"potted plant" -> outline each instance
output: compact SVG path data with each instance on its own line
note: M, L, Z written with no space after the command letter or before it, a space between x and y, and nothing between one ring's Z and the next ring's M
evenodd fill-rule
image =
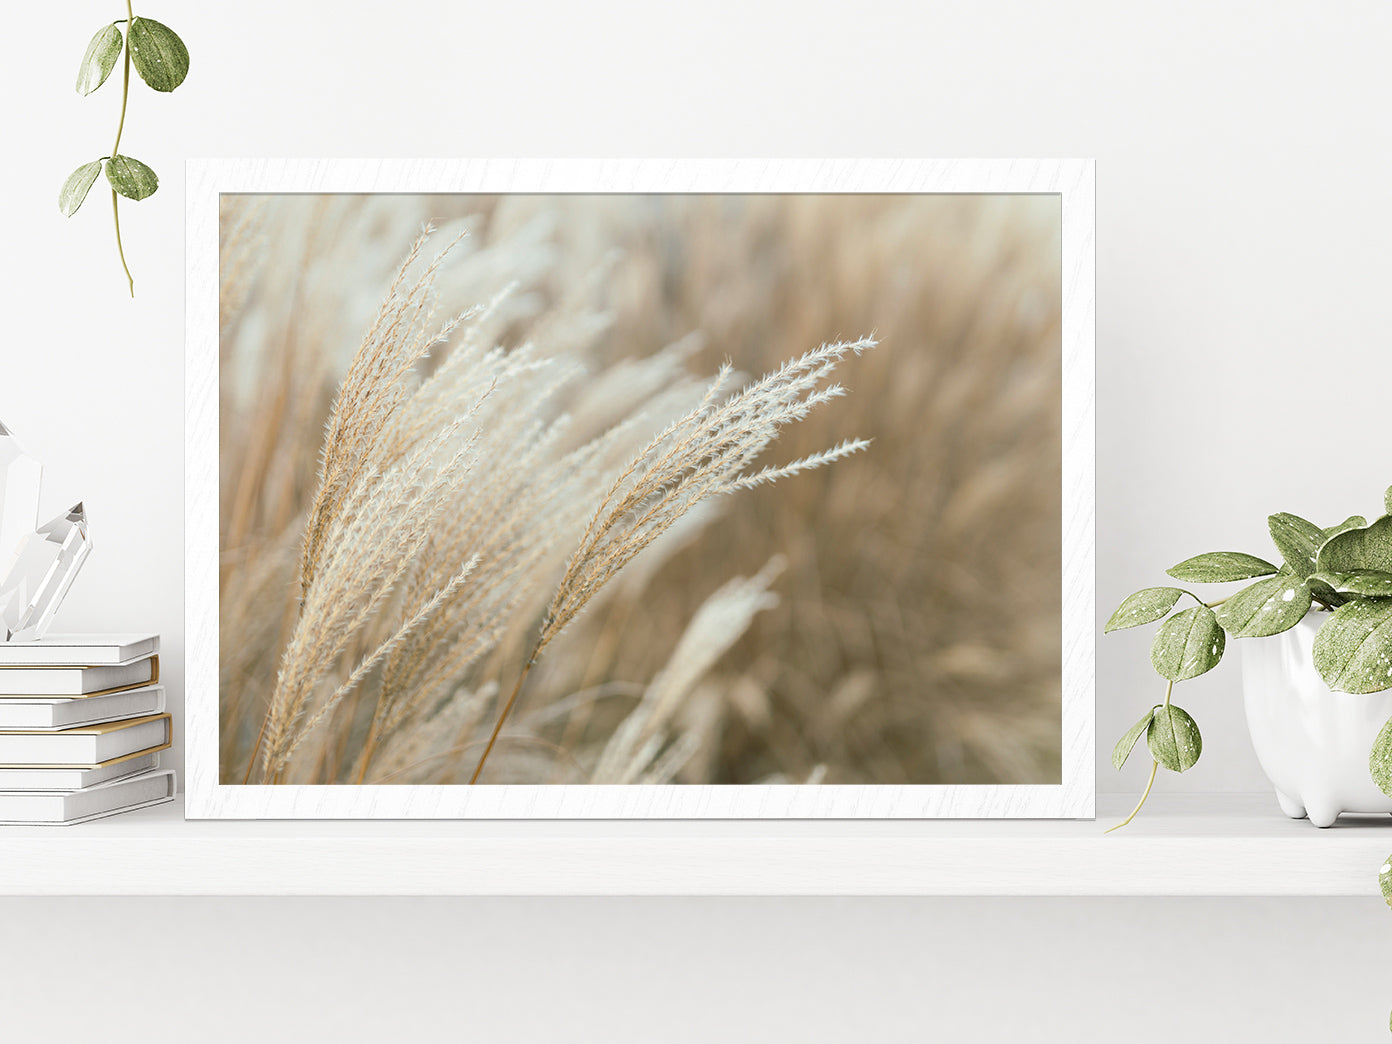
M1183 583L1253 582L1227 597L1210 602L1181 587L1144 588L1125 599L1104 627L1105 632L1162 621L1151 647L1151 663L1167 683L1165 697L1128 730L1113 750L1112 764L1120 770L1143 733L1154 762L1150 779L1137 807L1118 827L1130 822L1144 804L1160 766L1181 773L1196 764L1203 745L1195 719L1171 701L1175 683L1205 674L1221 661L1229 638L1267 638L1273 641L1251 645L1243 663L1245 704L1255 748L1285 812L1298 818L1308 815L1317 826L1329 826L1341 811L1392 811L1392 540L1392 490L1385 493L1385 514L1371 523L1357 515L1327 530L1287 512L1269 516L1269 532L1284 564L1278 565L1242 552L1212 552L1187 559L1166 572ZM1350 740L1365 737L1353 772L1348 763Z
M1125 733L1113 750L1112 763L1119 771L1144 733L1154 766L1137 807L1114 830L1129 823L1145 804L1160 766L1181 773L1196 764L1203 746L1195 719L1171 701L1175 683L1202 675L1219 664L1229 638L1270 640L1243 644L1244 704L1255 750L1286 814L1326 828L1343 812L1392 812L1392 487L1384 495L1384 515L1371 522L1357 515L1327 530L1287 512L1269 516L1269 532L1282 560L1281 566L1241 552L1214 552L1188 559L1166 571L1176 581L1201 584L1253 581L1227 597L1208 602L1182 587L1147 587L1127 597L1104 626L1106 632L1162 621L1151 646L1151 661L1166 683L1165 696ZM1381 865L1378 884L1392 907L1392 858Z

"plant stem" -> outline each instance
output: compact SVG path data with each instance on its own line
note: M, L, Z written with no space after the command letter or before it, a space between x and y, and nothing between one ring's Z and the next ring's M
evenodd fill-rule
M1159 762L1153 759L1151 772L1143 794L1132 812L1121 822L1108 829L1104 833L1109 833L1127 825L1132 822L1146 802L1153 786L1159 766ZM1168 682L1163 705L1165 708L1170 706L1174 683L1172 680Z
M134 297L133 279L124 255L120 231L118 201L118 194L113 188L111 192L116 240L118 248L118 252L124 272L128 280L130 296Z
M259 731L249 760L247 766L243 781L243 785L248 785L265 732L269 718L269 711L264 717Z
M470 785L476 784L480 776L486 761L497 740L504 723L508 716L518 697L523 684L534 663L540 651L540 644L536 649L521 672L512 692L503 708L493 729L486 747L470 780Z
M360 766L356 781L359 786L364 783L369 764L375 752L377 739L377 720L375 713L369 729L360 758Z
M1158 761L1153 761L1149 779L1140 800L1133 810L1124 820L1104 832L1109 833L1125 826L1132 822L1147 800L1156 777L1159 765Z
M124 42L124 51L122 101L119 123L111 156L113 160L118 155L128 103L131 57L130 32L134 18L131 0L127 0L128 17L126 21L127 29ZM134 282L125 258L120 232L118 195L114 187L111 192L116 240L122 266L128 280L130 295L134 298Z

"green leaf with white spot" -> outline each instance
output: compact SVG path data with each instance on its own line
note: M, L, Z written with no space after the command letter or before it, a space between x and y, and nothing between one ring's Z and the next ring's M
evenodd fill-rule
M1392 718L1381 729L1372 746L1369 759L1370 772L1374 781L1385 794L1392 796ZM1388 869L1385 864L1380 874L1380 881L1385 882L1389 875ZM1384 896L1388 894L1384 883ZM1392 862L1391 856L1387 862Z
M1322 528L1298 516L1287 513L1269 515L1268 524L1271 537L1291 572L1302 579L1314 571L1317 553L1325 538Z
M102 85L110 75L122 51L123 39L121 31L114 25L107 25L98 31L89 43L80 66L75 88L80 95L86 96Z
M91 187L102 168L103 160L97 160L79 167L68 176L60 190L58 204L61 212L66 216L72 216L83 203Z
M1392 688L1392 599L1353 600L1340 607L1321 627L1313 643L1313 663L1329 686L1336 691L1358 694L1377 692Z
M1217 609L1215 615L1219 623L1228 634L1235 638L1266 637L1287 630L1304 618L1311 605L1311 593L1304 581L1292 575L1287 574L1260 580L1236 593Z
M154 171L142 162L130 157L118 155L107 160L105 171L107 179L115 191L121 195L134 200L141 200L153 194L158 189L158 179Z
M1362 597L1381 598L1392 597L1392 572L1377 570L1355 570L1347 572L1315 573L1310 579L1319 581L1328 589L1342 595L1354 595Z
M1392 573L1392 516L1385 516L1367 526L1348 529L1329 539L1320 549L1317 560L1318 571L1325 573L1351 572L1357 570L1375 570Z
M136 17L130 25L130 46L131 60L143 80L156 91L172 92L184 81L189 69L189 53L183 42L173 30L159 22L145 17Z
M1151 654L1152 664L1161 676L1171 681L1182 681L1196 677L1210 670L1220 662L1225 646L1225 634L1211 609L1201 606L1174 614L1161 625L1152 644Z
M1111 757L1111 761L1115 769L1121 770L1141 735L1146 732L1151 723L1155 712L1154 708L1130 728L1114 747Z
M1166 616L1185 592L1174 588L1156 587L1141 590L1127 597L1113 614L1104 627L1104 633L1151 623Z
M1202 741L1198 727L1193 718L1179 707L1172 704L1160 707L1155 711L1146 733L1148 746L1154 759L1164 767L1176 772L1184 772L1198 762L1202 749Z
M1176 579L1187 582L1221 583L1277 574L1277 567L1262 559L1240 552L1214 552L1199 555L1186 560L1167 570L1168 575Z

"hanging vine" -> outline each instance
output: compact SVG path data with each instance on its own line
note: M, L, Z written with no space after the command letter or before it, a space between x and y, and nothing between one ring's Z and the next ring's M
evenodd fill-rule
M189 51L175 32L160 22L133 14L131 0L127 0L127 17L103 26L92 38L83 57L76 81L76 91L85 97L106 82L119 59L123 59L122 95L119 120L112 152L80 166L67 177L59 193L59 209L66 216L72 216L82 204L99 174L104 172L111 189L112 208L118 253L133 298L135 284L125 257L120 230L119 196L138 201L150 196L158 189L158 179L153 169L141 161L120 152L129 96L131 65L150 88L162 92L171 92L183 82L189 70ZM119 27L125 24L125 35Z

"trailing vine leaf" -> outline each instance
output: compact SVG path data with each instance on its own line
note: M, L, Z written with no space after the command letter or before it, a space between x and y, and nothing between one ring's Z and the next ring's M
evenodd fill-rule
M153 194L158 189L158 178L152 169L140 161L130 157L118 155L110 158L106 163L106 176L113 189L121 195L134 200L141 200Z
M1379 875L1379 886L1386 903L1392 908L1392 855L1389 855L1380 868Z
M1147 744L1155 760L1166 768L1176 772L1182 772L1192 767L1199 759L1202 749L1201 735L1194 719L1179 707L1171 704L1157 708L1147 730Z
M189 53L183 42L174 31L161 23L147 17L136 17L130 25L130 43L131 59L142 79L153 89L163 92L171 92L183 82L189 70Z
M1142 734L1148 730L1156 710L1152 708L1147 714L1130 728L1114 747L1111 757L1112 764L1118 771L1122 769L1136 743Z
M1317 561L1319 572L1347 572L1364 569L1392 572L1392 515L1381 518L1367 526L1350 528L1329 539L1320 549Z
M1302 620L1311 606L1311 592L1304 581L1287 573L1258 581L1233 595L1216 610L1215 616L1226 632L1236 638L1265 637L1287 630Z
M1392 597L1392 572L1366 569L1343 572L1319 573L1312 574L1311 580L1317 579L1328 589L1342 595L1353 595L1378 598Z
M123 38L120 30L114 25L107 25L98 31L90 41L79 68L75 90L82 96L88 95L104 83L114 68L123 48Z
M1177 613L1162 624L1154 639L1151 652L1152 664L1161 676L1171 681L1187 680L1207 672L1220 662L1225 646L1225 634L1211 609L1201 606Z
M1347 602L1321 627L1313 643L1313 664L1333 690L1356 694L1378 692L1392 687L1392 599L1371 599Z
M1167 570L1168 575L1176 579L1187 582L1220 583L1276 574L1278 570L1276 566L1257 557L1239 552L1213 552L1192 557Z
M1104 627L1104 633L1151 623L1167 615L1184 592L1176 588L1156 587L1138 591L1127 597L1112 615Z
M99 159L79 167L70 174L60 190L58 203L61 212L66 216L72 216L82 204L96 178L101 171L103 161Z
M1323 529L1300 517L1289 513L1279 513L1269 516L1268 525L1271 537L1291 572L1302 579L1314 572L1317 553L1325 538Z

